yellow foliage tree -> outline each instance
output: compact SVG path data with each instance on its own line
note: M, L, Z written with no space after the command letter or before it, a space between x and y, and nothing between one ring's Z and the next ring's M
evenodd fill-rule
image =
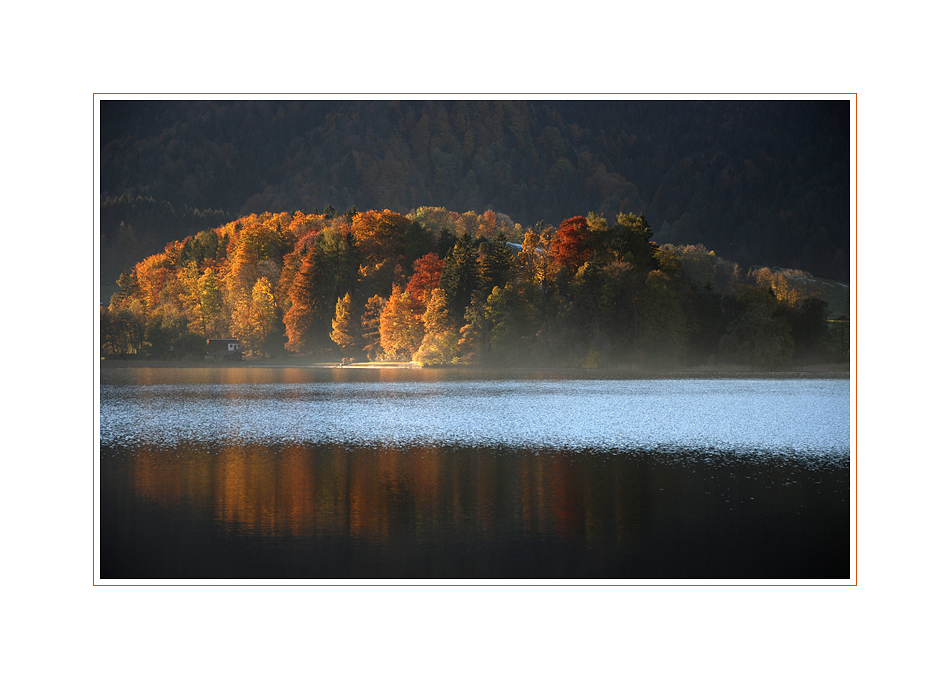
M456 329L452 327L450 314L447 307L446 297L443 289L435 288L429 298L426 310L422 317L425 330L425 335L419 348L413 355L412 360L422 365L446 365L454 362L458 356L460 335Z
M139 298L143 301L146 313L150 313L160 305L160 296L171 274L170 267L165 254L161 253L147 258L135 266L135 276L138 282Z
M276 307L270 281L265 277L261 277L254 285L250 296L243 295L236 301L232 316L232 333L253 351L260 351L265 338L271 329L276 315Z
M353 329L353 323L351 311L351 294L347 292L344 297L337 300L335 315L332 324L332 329L330 337L341 349L347 355L351 352L355 345Z

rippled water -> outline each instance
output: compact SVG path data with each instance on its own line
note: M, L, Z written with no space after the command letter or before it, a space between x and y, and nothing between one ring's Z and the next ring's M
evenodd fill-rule
M239 368L103 369L100 401L103 577L849 577L849 381L845 379L598 379L442 371Z

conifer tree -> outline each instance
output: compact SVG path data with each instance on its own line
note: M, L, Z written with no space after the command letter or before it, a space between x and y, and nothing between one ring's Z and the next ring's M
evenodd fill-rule
M486 296L496 287L503 287L509 279L516 260L514 255L509 248L504 234L500 231L493 240L489 241L483 245L483 252L478 261L479 281L479 286L484 292Z
M654 234L651 226L642 213L638 217L631 213L627 214L621 213L617 217L617 222L614 228L615 235L614 242L614 248L620 261L628 262L638 271L648 271L654 269L658 265L657 254L658 246L651 240Z
M375 360L382 352L382 346L380 342L380 333L379 331L381 314L386 304L386 300L379 295L375 295L367 300L361 319L361 325L363 330L362 337L365 344L363 348L370 360Z
M348 239L335 229L326 229L315 238L290 288L291 306L284 318L287 330L287 350L299 352L306 352L327 348L337 299L355 286L357 265L354 249Z
M478 279L476 252L473 242L469 234L465 232L446 258L439 286L445 291L446 301L449 311L457 321L461 321L477 285Z

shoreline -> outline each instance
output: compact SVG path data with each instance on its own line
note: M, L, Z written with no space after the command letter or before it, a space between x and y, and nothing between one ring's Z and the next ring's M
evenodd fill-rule
M850 378L850 364L823 364L769 368L739 365L712 365L688 367L658 367L627 365L594 368L566 367L453 365L426 367L410 362L367 362L342 365L338 362L325 362L297 359L254 359L237 362L132 360L99 360L100 367L108 369L121 368L228 368L251 369L256 368L279 369L354 370L408 370L421 373L440 371L462 374L469 372L500 374L523 374L528 373L573 376L628 375L632 377L691 377L695 378L718 377L764 377L825 376L831 378Z

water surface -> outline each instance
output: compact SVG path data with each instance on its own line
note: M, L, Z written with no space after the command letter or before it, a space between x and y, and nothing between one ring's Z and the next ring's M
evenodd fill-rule
M607 375L596 379L428 370L263 369L241 368L107 368L102 371L100 409L102 577L294 578L847 578L849 574L849 381L845 379L636 379Z

